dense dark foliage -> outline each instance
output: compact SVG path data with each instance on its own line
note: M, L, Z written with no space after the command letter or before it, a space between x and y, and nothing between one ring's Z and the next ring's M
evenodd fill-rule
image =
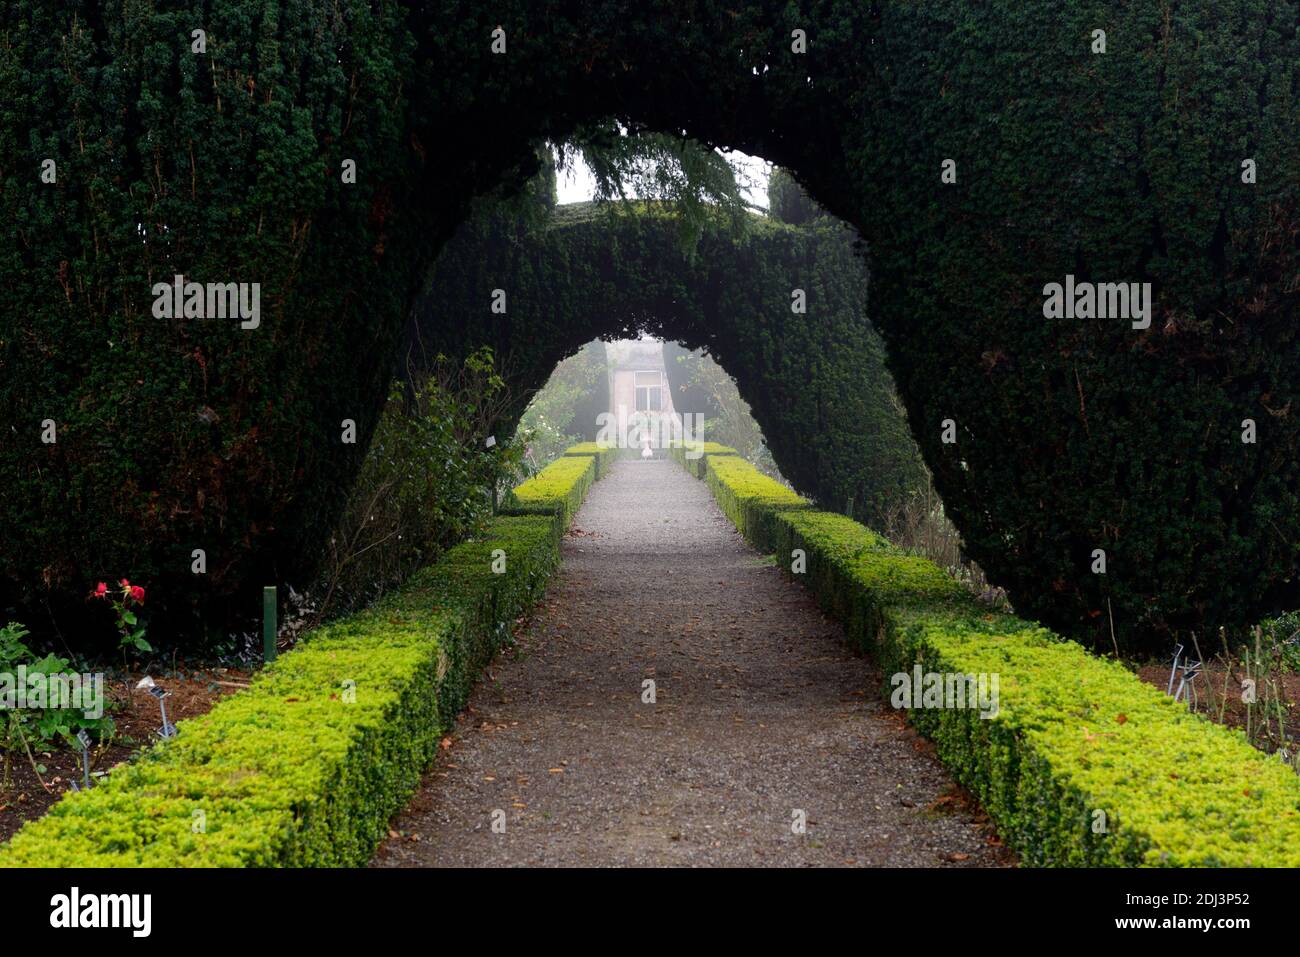
M0 9L0 395L1 603L73 608L91 580L119 570L164 586L149 593L177 606L230 595L309 563L338 513L381 404L405 310L433 256L477 195L536 173L535 144L614 118L630 129L680 133L763 156L791 170L820 205L860 228L871 247L871 313L937 485L973 556L1027 613L1108 646L1098 625L1112 608L1121 643L1164 648L1164 631L1239 623L1300 600L1300 379L1297 267L1300 37L1294 0L1207 0L1161 5L839 2L586 2L194 2L167 8L58 0L15 0ZM261 281L263 325L251 332L226 321L153 319L149 287L179 272L199 281ZM1122 320L1044 320L1041 289L1070 272L1083 280L1154 283L1154 323L1140 332ZM210 573L197 586L189 571L192 548L207 547ZM337 441L343 417L359 424L355 447ZM1108 574L1090 573L1093 549L1108 550ZM940 444L942 419L956 419L959 442ZM356 185L339 182L341 160L358 162ZM57 184L40 182L45 157L58 161ZM58 423L57 444L39 441L43 419ZM1258 423L1258 443L1240 442L1244 418ZM191 53L191 32L207 30L207 53ZM957 160L957 183L940 183L945 158ZM1240 181L1244 158L1257 162L1258 183ZM1107 31L1107 53L1091 53L1094 29ZM792 52L793 29L807 31L807 53ZM484 309L454 322L491 323ZM507 52L491 50L499 26Z
M416 168L401 93L415 49L393 5L213 3L170 6L19 2L0 11L0 172L0 288L0 414L6 425L0 456L0 605L23 601L33 628L48 629L45 605L75 639L75 616L93 580L124 574L149 584L152 610L177 622L208 609L212 624L230 607L220 600L286 577L319 553L366 450L366 439L387 392L401 313L413 278L413 258L385 255L388 244L433 247L436 238L393 220L398 185ZM156 320L151 287L178 274L199 282L260 282L261 327L243 331L236 320ZM355 186L341 184L340 163L354 156L362 171ZM207 30L207 54L191 53L191 30ZM345 418L358 423L358 443L340 442ZM57 162L57 183L40 182L45 157ZM57 423L57 442L41 443L41 422ZM192 573L194 548L206 552L207 574Z
M879 338L865 321L866 273L847 229L828 218L798 229L757 217L738 235L725 220L703 221L695 246L683 248L676 217L655 204L630 213L622 208L577 204L555 208L552 219L539 227L493 210L468 222L440 254L406 332L414 354L457 354L490 344L513 394L523 397L543 383L556 362L595 336L634 338L644 332L694 348L705 346L736 380L783 474L797 487L830 507L875 517L923 481L921 462L897 407ZM506 292L504 314L488 311L495 288ZM807 311L794 312L792 290L803 290ZM480 321L455 322L478 314Z
M775 220L792 225L801 225L826 214L812 200L787 171L778 167L773 169L768 187L769 213Z
M309 623L364 606L436 558L446 548L482 531L493 512L493 490L510 482L517 471L522 450L517 443L501 441L488 446L485 441L492 423L511 402L506 383L496 374L491 351L482 348L461 361L437 360L394 385L342 514L325 544L321 575L305 595Z

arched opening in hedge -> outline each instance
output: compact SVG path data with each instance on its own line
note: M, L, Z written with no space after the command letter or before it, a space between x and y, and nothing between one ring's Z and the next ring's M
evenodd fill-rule
M804 14L791 4L699 2L689 7L597 0L560 12L519 0L404 5L302 1L289 14L249 1L195 13L76 5L37 17L21 2L3 10L0 220L9 254L0 261L0 416L11 429L0 449L0 606L76 606L93 580L132 569L178 603L212 610L309 562L346 496L380 406L410 302L474 197L533 175L535 144L614 117L630 129L668 132L762 156L791 170L819 203L857 228L871 246L870 310L920 448L971 555L1026 613L1107 649L1112 614L1121 647L1163 650L1171 633L1239 625L1300 602L1300 251L1300 104L1295 71L1300 39L1287 9L1261 11L1245 0L1097 12L1039 0L986 11L960 1L832 6ZM201 282L261 284L259 327L155 315L151 289L179 274ZM1150 283L1143 315L1044 314L1047 285ZM205 548L212 574L199 581L190 572L194 548ZM355 421L362 442L339 444L342 420ZM192 51L194 20L203 19L208 51ZM38 178L48 158L58 179Z
M754 214L739 235L725 222L708 223L695 245L684 247L671 209L652 207L635 212L585 203L551 207L538 219L490 213L468 221L436 259L406 326L406 366L416 368L430 355L464 356L489 345L517 401L501 425L508 432L557 363L591 340L650 336L691 349L703 348L734 377L783 474L801 491L830 507L873 520L923 482L924 470L897 405L881 342L865 317L867 274L849 229L827 217L798 227Z

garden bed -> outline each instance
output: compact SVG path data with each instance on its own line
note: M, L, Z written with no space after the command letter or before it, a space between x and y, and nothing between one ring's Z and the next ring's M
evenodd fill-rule
M595 479L604 478L619 456L619 448L606 444L599 444L595 442L583 442L570 447L564 452L564 457L582 457L587 456L595 458L596 470Z
M35 752L37 765L46 769L38 775L24 754L15 755L12 766L12 788L0 791L0 842L7 841L28 821L41 817L70 790L72 782L83 783L83 772L80 752L64 745L56 750ZM111 739L91 750L91 775L108 771L132 759L154 743L161 720L157 702L145 693L133 690L128 696L121 674L105 677L104 692L110 704L107 714L114 720L115 730ZM166 702L169 720L174 722L199 716L210 710L217 701L247 685L250 676L246 671L215 667L157 677L158 684L169 692ZM127 679L133 689L144 673L130 673Z
M1241 682L1246 673L1238 664L1229 670L1220 656L1205 663L1196 682L1197 692L1191 709L1206 719L1249 734L1253 745L1269 754L1280 750L1288 752L1293 764L1298 761L1297 746L1300 741L1300 674L1289 672L1272 672L1267 680L1275 684L1270 690L1257 684L1257 702L1248 707L1243 697ZM1142 681L1162 691L1169 687L1170 663L1147 663L1136 670Z
M515 488L506 497L501 510L509 514L559 514L566 525L580 505L587 491L598 475L598 457L594 455L566 455L552 462L531 478Z

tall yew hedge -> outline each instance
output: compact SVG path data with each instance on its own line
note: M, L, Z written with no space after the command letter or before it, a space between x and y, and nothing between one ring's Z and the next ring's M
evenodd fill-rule
M411 313L406 335L412 361L439 354L460 355L490 344L519 402L516 415L560 359L595 337L635 337L643 332L708 350L734 377L786 478L829 508L878 519L925 479L919 455L898 409L880 338L866 321L867 274L848 229L828 217L798 228L755 215L739 235L724 221L705 223L698 241L684 245L676 217L664 206L636 204L630 209L579 203L556 207L540 221L489 208L465 224L441 252ZM494 289L504 292L504 313L492 311ZM794 291L802 290L802 311L795 312Z
M1300 176L1300 41L1295 0L1192 0L1162 4L857 0L645 2L214 0L161 5L14 0L0 10L0 605L63 621L95 578L124 573L147 582L160 602L211 621L256 585L300 571L332 524L379 409L404 318L436 253L478 195L536 173L535 146L595 120L690 136L763 156L787 168L820 204L860 229L870 248L869 316L880 331L917 440L972 556L1011 591L1020 611L1108 648L1111 614L1121 645L1163 650L1172 631L1212 631L1300 601L1298 253ZM262 327L246 331L227 321L154 319L150 285L179 273L201 282L261 282ZM1152 282L1155 304L1150 329L1111 319L1044 320L1042 288L1070 274L1085 282ZM192 549L207 549L208 575L190 574ZM341 419L357 421L358 443L339 442ZM356 159L357 183L341 183L340 163ZM41 182L42 160L56 161L57 182ZM1242 443L1242 420L1256 422L1257 442ZM192 53L193 30L206 30L206 53ZM956 424L956 444L940 441L945 418ZM1095 549L1107 553L1106 574L1092 573ZM1242 183L1244 159L1255 161L1257 182ZM54 445L40 440L46 419L58 426ZM792 50L792 31L805 31L806 53ZM957 182L939 179L951 158Z

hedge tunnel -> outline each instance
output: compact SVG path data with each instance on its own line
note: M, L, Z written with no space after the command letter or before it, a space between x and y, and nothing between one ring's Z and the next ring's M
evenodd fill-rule
M16 0L0 10L0 418L0 606L64 613L96 578L131 573L168 600L211 612L266 581L290 579L318 551L363 456L408 311L437 252L481 193L519 186L536 172L535 146L607 119L756 154L791 170L816 201L859 230L870 249L870 310L922 453L971 554L1028 615L1109 649L1101 623L1112 613L1121 644L1163 651L1170 632L1241 625L1300 599L1298 228L1300 38L1294 1L1191 0L1154 6L1026 2L989 8L963 2L545 2L241 0L110 6L76 0ZM1068 277L1095 283L1152 283L1150 327L1135 330L1126 318L1045 319L1043 289ZM155 285L179 275L201 283L259 283L261 324L154 316ZM190 555L204 547L209 573L194 584ZM360 442L340 444L342 419L356 420ZM1090 571L1098 548L1107 554L1106 574Z
M705 347L735 378L783 473L797 488L828 506L873 521L925 481L920 457L897 408L880 338L866 321L867 276L848 229L828 217L798 227L755 216L739 236L723 222L709 224L694 246L683 245L677 220L659 205L634 212L576 204L547 208L541 221L491 210L468 221L440 253L408 321L406 339L410 366L417 369L422 358L441 354L459 357L490 344L518 402L502 428L511 429L533 391L541 387L557 362L595 338L634 338L643 332L693 348ZM494 290L502 290L501 312L492 311Z

